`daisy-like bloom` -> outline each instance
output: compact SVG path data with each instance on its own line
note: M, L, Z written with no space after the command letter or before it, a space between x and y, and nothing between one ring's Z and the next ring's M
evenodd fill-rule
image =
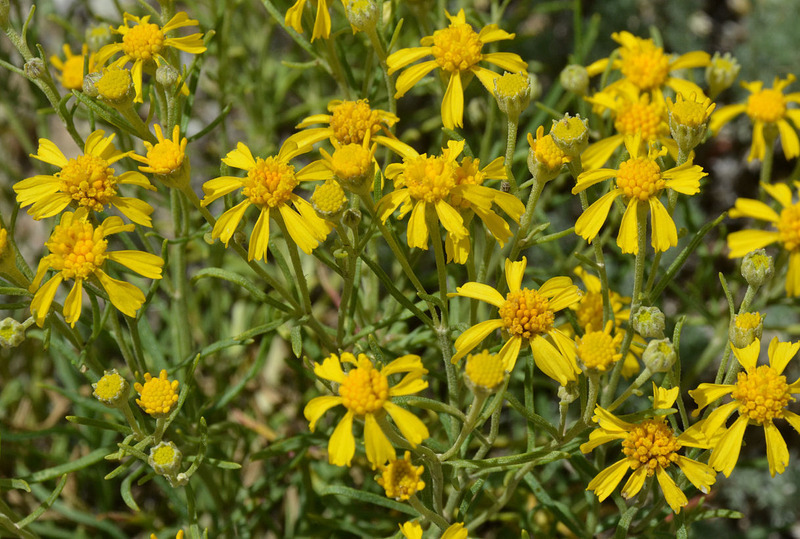
M671 135L686 154L702 142L706 135L708 121L716 105L707 97L699 97L695 94L691 94L687 100L679 92L674 103L670 97L666 99L669 116L669 123Z
M730 233L727 238L730 258L738 258L776 242L790 254L785 288L788 296L793 297L800 295L800 202L792 204L792 192L786 184L761 184L763 189L783 207L780 214L761 201L739 197L729 215L734 218L747 217L767 221L777 230L743 230Z
M84 77L84 63L88 60L87 73L92 73L98 64L94 53L89 53L87 44L83 44L79 55L73 54L70 45L64 44L62 49L64 53L64 60L55 55L50 57L50 63L61 73L56 75L62 86L68 90L82 90Z
M409 521L400 525L400 530L403 536L407 539L422 539L423 530L418 521ZM468 539L468 532L463 523L454 523L446 529L440 537L440 539Z
M663 48L657 47L652 39L645 39L637 37L626 31L611 34L612 39L621 45L619 49L619 58L612 61L609 57L599 60L586 67L589 75L594 76L604 72L611 60L611 68L620 71L623 78L609 86L609 88L630 85L639 91L653 93L654 100L663 101L662 89L666 86L678 93L702 95L702 90L695 84L686 80L674 77L670 74L676 70L709 66L711 58L708 53L701 51L694 51L675 58L664 52Z
M618 91L597 92L593 97L585 99L601 110L609 110L614 121L614 127L617 133L590 145L581 155L583 170L591 170L602 166L621 145L626 137L639 135L644 143L649 144L657 141L676 156L678 148L677 144L670 137L667 108L663 99L659 101L652 99L649 94L640 94L631 88L623 88Z
M688 393L698 405L698 410L692 413L697 415L701 409L728 394L733 400L718 407L704 420L696 424L692 429L711 442L712 452L708 463L728 477L734 468L738 459L746 428L750 424L762 426L765 434L767 456L771 475L783 473L789 461L789 454L786 443L774 421L783 418L800 433L800 416L787 409L788 404L796 399L791 395L800 394L800 378L791 384L787 383L786 377L783 373L787 365L800 349L800 343L780 342L774 337L768 348L769 365L757 365L762 342L758 338L745 348L733 348L733 352L745 372L739 372L737 382L732 385L703 383ZM725 431L725 425L730 415L736 411L739 417Z
M395 99L401 97L428 73L437 68L441 69L444 75L450 77L442 105L441 114L444 126L450 129L463 126L463 85L469 82L468 75L473 74L478 78L490 94L494 95L494 80L501 75L477 65L484 61L512 73L527 72L527 64L516 53L482 53L482 49L485 44L514 38L516 34L510 34L502 30L495 24L487 25L478 34L466 20L463 8L455 17L447 13L451 24L446 28L435 31L433 35L422 38L420 47L402 49L390 55L387 60L390 75L395 72L428 56L433 56L434 60L429 60L406 69L397 79Z
M130 157L142 163L146 166L139 166L140 171L153 174L167 186L182 188L188 187L190 169L188 160L185 160L188 141L186 137L180 138L180 127L175 125L172 132L172 138L165 138L160 125L154 124L154 130L158 142L154 145L147 141L143 141L147 152L145 157L134 154Z
M711 466L701 463L678 454L683 445L695 446L694 442L684 434L677 436L666 420L666 416L661 415L635 423L625 422L598 405L592 420L599 424L599 428L593 430L588 441L579 447L582 452L587 453L599 446L615 440L622 440L622 452L626 457L601 471L589 484L586 490L593 491L602 502L614 491L629 469L634 471L623 487L621 494L626 500L637 495L645 484L645 480L655 475L665 499L674 512L678 513L689 501L666 470L672 465L677 465L689 481L701 492L706 493L715 480L716 474ZM653 410L669 409L678 397L679 387L668 390L658 388L654 386Z
M56 215L74 201L78 206L97 212L104 211L107 206L113 206L134 223L150 227L153 208L147 203L136 198L118 196L118 185L133 185L150 190L156 190L140 172L130 171L117 175L111 165L125 157L129 156L134 152L121 152L113 144L114 134L104 138L104 131L96 130L86 140L83 155L68 159L54 143L47 139L40 139L38 153L30 156L61 169L53 175L38 175L22 180L13 186L21 207L32 206L27 212L38 220Z
M613 201L623 195L627 206L621 222L617 242L623 253L638 253L637 237L638 209L640 205L648 204L651 217L651 244L658 253L677 245L677 231L674 221L658 198L664 189L668 188L682 194L693 195L699 192L699 180L707 175L700 166L693 165L691 159L682 165L662 172L657 159L666 154L667 149L657 150L652 146L646 155L642 155L640 136L625 138L625 144L631 158L620 164L619 170L602 168L585 172L580 175L572 193L576 194L598 183L611 178L616 178L616 187L589 206L576 221L575 232L591 243L606 220Z
M156 379L148 372L144 374L145 384L135 383L133 388L139 393L140 398L136 400L137 404L148 414L156 418L164 418L173 410L179 399L178 391L179 383L177 380L170 381L166 370L162 369Z
M743 82L742 86L750 92L746 103L725 106L719 109L711 118L710 129L715 133L725 124L741 113L746 113L753 124L753 136L748 161L755 159L763 160L766 149L764 128L777 128L780 135L784 154L787 160L800 156L800 140L795 129L800 129L800 108L788 108L788 103L800 103L800 92L784 94L784 89L797 79L790 73L785 79L775 77L772 88L764 89L763 81Z
M291 238L305 253L310 254L327 235L331 229L330 225L318 216L310 203L294 192L300 182L326 179L325 175L314 169L309 165L297 172L289 162L293 158L308 151L310 147L298 149L296 145L288 141L281 146L277 156L261 157L254 158L249 148L241 142L221 161L231 167L244 170L248 173L244 178L225 176L213 179L202 185L205 196L201 204L205 206L227 194L241 188L245 199L221 215L216 222L212 231L212 237L221 239L227 246L248 207L254 205L260 209L260 214L251 234L248 255L249 260L258 259L266 260L268 248L270 218L282 219Z
M415 466L411 463L410 452L406 451L402 459L391 458L388 464L379 466L381 475L376 477L376 482L385 489L386 496L401 501L407 500L425 487L425 482L421 480L424 469L423 465Z
M530 345L536 366L545 374L563 385L574 380L580 371L575 361L575 343L566 335L554 326L555 313L576 303L580 298L580 292L569 277L555 277L548 280L537 290L521 287L527 261L524 256L521 261L515 262L505 259L505 276L509 291L505 298L491 286L476 282L468 282L449 295L472 298L487 302L498 308L499 318L478 323L461 334L455 342L456 353L451 360L455 363L472 350L495 330L502 329L506 340L498 355L508 372L513 369L523 344ZM545 339L545 335L550 336L554 344Z
M101 75L94 83L94 88L97 93L97 98L102 101L119 110L123 110L127 107L130 107L134 97L134 89L130 71L124 68L116 66L104 68Z
M136 92L135 102L143 103L142 92L142 76L144 69L153 70L155 65L161 66L169 63L165 56L167 47L193 54L200 54L206 51L201 33L195 33L181 37L168 37L167 34L176 29L198 25L198 21L190 19L185 12L179 12L163 26L149 22L150 16L138 17L124 12L123 23L114 32L122 35L122 43L115 43L104 46L98 51L96 61L100 66L121 51L122 56L114 61L111 66L124 66L127 62L132 62L131 72Z
M393 403L390 398L416 393L426 388L429 384L421 377L428 372L424 367L419 356L407 355L398 358L378 370L366 355L360 353L357 358L352 353L344 352L340 357L334 354L325 359L322 364L315 363L314 371L317 376L338 383L338 396L323 396L312 399L305 407L304 414L309 423L309 428L313 432L320 417L329 409L341 404L348 410L332 434L328 445L329 463L339 466L349 466L355 453L355 439L352 432L354 417L364 420L364 438L367 457L374 469L395 458L395 450L377 422L386 413L392 418L402 434L414 448L429 436L428 429L420 419L410 412ZM388 377L401 373L407 373L400 382L390 387ZM350 364L351 368L345 373L340 363Z
M577 356L580 363L584 368L602 372L608 371L622 356L620 349L623 337L622 331L612 335L613 322L609 321L603 330L594 331L591 325L582 337L575 337L577 348Z
M124 231L131 232L135 225L127 225L117 216L108 217L99 226L93 226L88 220L88 211L83 208L74 213L66 211L45 245L50 253L42 258L30 288L30 292L35 292L30 308L38 326L42 327L60 283L66 279L73 279L75 283L64 303L63 312L66 322L73 326L81 314L84 281L88 280L104 289L112 305L127 316L134 317L145 300L144 294L135 285L111 278L102 268L107 260L116 262L149 279L160 279L163 259L153 254L134 250L108 251L106 236ZM45 283L41 284L47 272L51 268L58 272Z
M327 108L330 114L318 114L307 117L295 127L301 131L291 136L288 140L294 143L301 149L327 139L337 143L342 146L353 144L362 145L369 142L379 131L383 131L387 136L391 134L388 129L394 125L399 119L396 115L384 110L370 108L367 98L356 101L346 101L334 100L330 101ZM310 127L318 124L327 124L327 127Z

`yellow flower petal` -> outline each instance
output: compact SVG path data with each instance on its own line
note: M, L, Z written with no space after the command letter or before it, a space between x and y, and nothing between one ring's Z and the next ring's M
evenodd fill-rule
M434 61L428 61L410 67L401 73L396 82L396 89L395 98L400 98L427 74L439 65Z
M227 248L227 246L237 227L243 216L245 211L251 204L249 198L245 200L223 213L217 220L212 231L212 239L220 238Z
M427 202L420 200L414 206L410 216L407 228L407 242L409 247L427 250L428 246L429 232L426 219ZM433 232L438 234L438 230Z
M710 486L714 484L716 480L716 473L714 469L706 464L678 455L678 459L676 463L687 478L694 486L704 494L708 494Z
M631 199L627 207L622 219L617 239L617 243L623 253L637 254L638 250L638 241L637 222L638 224L637 208L638 204L637 199Z
M580 215L575 224L575 233L591 243L597 235L605 222L613 202L622 192L620 189L614 189L600 198L592 204Z
M317 0L317 5L316 16L311 41L313 42L315 39L320 38L326 39L329 37L331 29L331 20L326 0Z
M567 358L562 355L559 350L540 335L536 335L531 339L530 344L536 365L544 374L560 383L561 385L565 385L576 378L575 373Z
M143 226L152 227L152 221L149 215L153 213L153 209L146 201L131 197L120 197L116 196L111 199L111 203L124 215L133 222Z
M449 129L453 129L463 126L463 101L464 101L462 84L460 72L451 72L450 79L446 90L441 109L441 114L444 126Z
M662 252L667 250L671 247L677 246L678 240L676 227L674 221L661 202L655 196L648 199L651 215L651 244L656 252Z
M456 289L458 291L454 295L480 300L491 304L499 308L505 303L505 299L497 290L490 286L485 284L474 282L469 282Z
M659 467L656 470L656 477L666 500L668 504L675 513L679 513L682 507L686 506L688 504L688 500L683 492L663 468Z
M795 251L790 254L789 259L786 283L786 291L788 296L793 297L800 295L800 252Z
M503 346L497 355L497 359L501 361L504 365L505 372L511 372L514 368L516 362L518 358L521 347L522 341L521 337L517 336L512 336Z
M776 231L748 230L741 230L729 234L727 238L728 247L730 251L728 255L731 258L738 258L758 249L760 249L780 239L780 233Z
M774 199L780 203L782 207L788 207L792 205L792 194L790 189L787 184L781 183L772 184L760 183L761 187Z
M243 187L243 182L241 178L230 176L223 176L208 181L203 184L203 189L205 196L201 203L204 207L221 197L234 191L239 188Z
M629 499L637 495L641 489L647 476L647 467L643 466L639 466L631 475L626 483L621 490L621 494L625 499Z
M411 412L408 411L389 401L384 403L384 408L391 417L405 438L414 446L418 445L425 439L429 437L429 431L423 422Z
M110 301L120 312L130 317L135 317L138 310L145 301L145 297L142 291L132 284L111 278L101 270L96 270L94 273L107 293Z
M468 530L464 527L463 523L454 523L445 530L440 539L468 539Z
M491 333L497 329L503 327L503 321L499 319L493 319L481 322L464 331L457 339L454 345L457 351L452 360L453 364L457 362L479 344Z
M527 264L527 259L523 256L521 260L517 261L511 261L508 257L505 261L505 277L510 292L518 292L521 288L521 284ZM497 306L499 307L503 304L499 304Z
M268 208L262 208L256 223L250 237L250 244L248 250L248 260L267 260L267 256L270 230L270 225L269 221L270 217Z
M49 140L43 138L39 140L39 146L37 154L31 154L31 157L52 165L62 168L68 164L68 160L57 146L56 144Z
M688 392L690 396L694 399L698 407L698 410L701 410L709 404L730 393L734 390L734 385L727 385L706 383L702 383L695 389Z
M387 58L388 74L391 75L398 70L404 67L420 60L423 58L432 54L432 47L414 47L401 49L393 53Z
M314 370L314 374L319 377L328 380L341 384L345 381L346 376L342 369L338 356L332 354L324 359L322 364L315 363Z
M581 162L585 170L597 169L607 162L616 149L623 143L623 135L617 134L601 140L589 146L581 155Z
M712 115L709 122L709 129L716 134L723 125L731 121L735 117L746 112L747 104L735 104L726 106L716 109Z
M614 177L617 175L618 171L614 169L604 168L598 168L600 169L588 170L580 174L575 185L572 190L572 194L577 194L591 186L603 181Z
M766 440L766 447L770 473L773 478L775 475L784 473L789 461L789 453L786 443L777 427L771 421L764 424L764 429Z
M727 477L729 477L735 466L740 453L743 438L748 422L746 416L740 416L733 424L720 438L709 459L709 464L715 469L722 472Z
M338 466L349 466L355 453L355 440L352 433L353 412L348 411L339 423L330 437L328 447L329 459L329 463Z
M769 206L763 202L757 200L744 198L737 198L734 208L730 210L729 215L732 218L737 218L748 217L775 223L779 222L779 215Z
M70 326L74 327L75 322L79 319L82 310L83 280L81 279L76 279L72 289L64 302L63 313L65 320Z
M760 340L756 339L749 345L743 348L733 347L733 352L738 361L748 373L755 369L760 352Z
M364 434L364 441L367 458L373 469L378 467L395 458L396 456L395 450L391 443L381 429L373 414L368 413L365 417Z
M57 288L63 280L63 274L59 273L54 276L37 290L31 302L30 307L31 312L38 326L42 327L54 299ZM49 267L45 265L45 270ZM35 284L38 279L34 279Z
M231 167L248 171L249 170L256 167L256 162L249 148L244 143L239 142L236 149L230 151L222 161L222 162Z
M770 342L769 353L769 364L778 374L782 374L788 363L797 353L800 348L800 342L778 342L777 337Z
M120 251L110 251L106 253L108 259L123 265L143 276L152 279L158 279L162 278L162 268L164 261L161 257L153 254L135 250L124 250Z
M482 55L482 60L495 65L511 73L523 72L527 70L528 65L518 54L506 52L495 52Z
M601 471L598 475L594 477L585 490L593 491L601 502L607 498L613 492L628 470L629 466L627 459L623 459Z
M787 121L782 119L776 122L780 134L781 144L783 148L784 155L787 160L791 160L800 155L800 140L794 128Z
M307 421L309 421L309 431L314 432L318 421L322 416L326 412L333 407L342 404L343 399L339 396L321 396L315 398L308 402L304 409L304 415Z
M285 223L286 228L291 238L302 251L309 255L319 244L315 231L310 227L310 223L287 205L283 204L278 206L279 212Z

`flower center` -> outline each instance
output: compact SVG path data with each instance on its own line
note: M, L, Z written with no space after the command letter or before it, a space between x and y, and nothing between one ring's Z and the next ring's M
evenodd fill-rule
M324 216L332 216L338 213L343 207L347 200L343 190L339 183L333 180L329 180L316 187L311 197L311 201L315 209Z
M370 108L366 100L345 101L333 108L330 126L333 131L333 136L341 145L353 144L362 144L365 138L369 138L377 133L380 128L380 119L378 111Z
M629 159L621 164L617 174L616 182L618 188L622 190L625 196L629 198L637 198L642 201L646 201L652 196L656 195L665 187L665 180L662 179L660 167L656 162L650 159L640 158L635 159Z
M110 101L119 101L127 96L132 86L132 79L129 71L121 68L112 68L106 70L102 76L95 84L95 86L100 96Z
M618 352L617 347L618 342L609 334L602 331L592 331L581 337L578 347L578 355L581 361L587 368L602 371L607 370L610 365L622 357Z
M293 166L282 162L271 156L266 159L256 158L256 166L248 171L243 193L252 203L261 207L275 207L288 201L299 182L295 175L295 170Z
M735 317L735 327L742 329L755 329L761 324L762 320L760 313L756 312L747 312L739 314Z
M486 350L476 354L468 355L465 370L466 375L471 382L476 386L490 389L496 387L503 381L505 373L505 365L498 359L497 355L491 354Z
M79 221L75 221L68 225L57 225L46 245L50 252L51 266L56 270L61 272L64 278L84 279L102 265L106 257L107 241L103 239L103 229L101 225L94 229L91 224Z
M368 175L373 171L373 157L371 152L360 144L350 143L335 150L330 160L330 165L335 176L342 181L360 183Z
M624 135L633 135L640 133L643 141L648 142L653 141L666 134L665 131L667 127L661 113L661 109L654 104L645 101L635 102L621 108L618 112L615 121L615 129L620 133Z
M536 158L538 162L546 166L549 170L553 171L560 170L564 162L565 154L558 147L555 143L551 135L549 134L540 138L536 139L534 148L532 148L535 153Z
M114 171L106 160L100 157L92 155L85 155L69 160L58 175L60 181L60 190L68 194L82 206L86 206L94 211L101 211L117 193Z
M669 59L661 47L656 47L651 40L640 40L636 49L621 48L621 54L622 64L621 71L624 76L641 90L648 91L662 86L667 78L669 70Z
M164 46L165 38L164 34L158 25L151 23L146 23L137 25L128 29L123 38L123 49L124 53L135 60L142 60L146 61L151 60L160 53Z
M348 373L339 389L339 393L343 400L343 405L349 410L360 416L381 410L388 398L389 386L387 377L382 375L379 371L369 366L359 366Z
M553 123L551 130L550 135L554 136L562 141L566 144L577 142L586 137L588 129L584 119L578 116L573 116Z
M537 291L524 288L518 291L508 293L505 303L499 309L499 314L507 331L513 336L519 336L529 340L534 335L547 332L552 326L554 319L554 312L550 309L548 300Z
M464 157L460 164L455 169L455 185L482 185L486 175L480 171L480 160L469 157ZM459 195L455 194L451 196L449 201L451 205L457 208L469 208L471 203Z
M496 79L495 90L498 98L505 99L521 98L530 92L530 80L526 75L519 73L506 73Z
M464 71L479 62L482 58L481 50L483 45L478 35L469 24L454 24L447 28L435 31L433 35L433 42L432 53L439 66L445 71L454 72Z
M168 444L163 444L153 451L151 455L156 464L164 466L172 464L175 460L176 455L174 449Z
M84 70L84 55L77 55L69 58L64 62L61 77L61 81L64 88L71 90L81 90L83 86Z
M434 203L447 197L456 184L455 166L452 162L441 157L430 157L423 155L406 162L401 184L407 186L412 197L418 200Z
M701 126L706 123L708 116L707 112L708 108L704 103L699 103L693 100L686 100L682 101L677 101L671 109L670 112L673 122L679 125L691 128L696 128Z
M126 383L124 379L117 372L113 372L104 375L97 383L94 389L95 396L100 400L106 402L110 402L115 400L120 395L124 388Z
M628 457L632 469L636 470L641 466L646 466L648 476L652 477L658 467L665 468L678 459L677 451L682 447L676 438L672 429L660 419L649 419L635 426L630 430L626 439L622 441L623 453Z
M731 394L740 403L739 410L740 414L759 424L769 423L776 418L782 418L784 410L788 403L795 400L791 395L785 376L780 374L774 369L767 365L762 365L750 373L742 372L738 373L738 380Z
M134 383L134 388L140 395L140 399L136 399L137 404L144 409L146 413L157 416L166 416L177 402L179 398L177 391L179 384L178 380L170 381L166 371L162 369L158 377L154 378L148 373L144 374L145 384Z
M782 209L777 226L780 236L780 240L786 250L791 251L797 249L800 245L800 203Z
M746 112L751 119L768 123L772 123L776 122L784 117L787 109L784 95L781 91L773 89L767 89L751 94L748 98Z
M576 314L579 326L585 331L590 323L593 328L603 327L603 303L602 294L595 292L585 292L577 306Z
M153 146L147 153L148 165L159 174L168 174L175 171L181 167L185 156L180 145L169 139L164 139Z
M404 458L393 460L386 466L382 470L381 476L377 478L377 482L384 487L387 497L399 500L407 500L418 491L424 489L425 483L420 478L424 470L423 466L413 466L410 460L410 453L406 452Z

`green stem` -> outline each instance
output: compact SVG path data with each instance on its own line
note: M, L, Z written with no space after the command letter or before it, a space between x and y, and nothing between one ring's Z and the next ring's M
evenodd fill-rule
M489 394L482 392L477 392L471 406L465 421L457 438L450 449L444 453L438 456L439 460L443 462L449 459L454 455L458 453L464 441L472 432L476 425L481 412Z
M518 196L519 187L512 170L513 159L517 141L518 121L519 119L517 114L513 119L510 114L507 118L507 136L505 157L504 162L507 179L510 189L510 193L516 196Z
M546 182L534 182L531 189L526 206L525 212L520 220L519 227L510 247L509 252L509 260L516 261L524 245L521 245L522 239L526 237L533 220L533 215L544 186Z
M141 118L138 113L134 108L133 104L130 103L126 106L122 106L117 109L122 115L136 130L136 135L143 140L155 144L158 142L155 136L151 132L149 128Z
M777 127L773 124L768 124L763 128L764 138L764 156L760 173L759 178L760 183L767 184L771 184L774 155L774 147L777 136Z
M412 495L409 499L409 504L423 517L433 523L442 530L444 530L449 527L449 523L441 516L427 508L417 497L416 495Z
M643 385L652 375L652 374L646 366L633 383L624 391L622 395L609 405L604 407L610 412L614 410L632 395L634 391ZM618 362L622 362L622 359Z
M437 215L434 209L431 205L426 205L425 214L426 224L428 228L434 248L435 259L437 271L439 290L439 295L443 305L442 318L443 324L446 324L448 316L447 303L447 269L444 250L441 237Z
M524 391L524 399L525 409L532 413L535 413L534 388L535 362L532 354L526 354L525 382ZM532 422L526 421L527 443L527 451L530 452L535 449L535 430Z
M364 30L368 37L379 60L382 70L383 76L387 91L387 95L389 110L392 114L396 114L396 101L394 97L395 91L394 81L388 72L387 56L377 32L376 27L372 26Z
M137 441L144 439L146 435L144 433L141 429L138 423L133 414L128 401L123 401L122 406L119 407L131 428Z
M582 419L584 424L589 425L591 424L591 420L597 400L599 389L599 374L595 371L590 371L587 376L588 380L588 395L586 405ZM623 362L623 359L618 360Z

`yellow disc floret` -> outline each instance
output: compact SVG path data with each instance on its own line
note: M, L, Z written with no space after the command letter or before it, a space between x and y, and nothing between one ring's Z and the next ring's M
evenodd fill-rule
M82 54L68 57L63 63L61 78L61 82L64 87L69 90L81 90L83 86L84 72L84 57Z
M762 321L762 317L760 313L756 312L745 312L737 315L734 319L735 326L742 329L754 329L761 325Z
M585 292L581 298L575 310L579 326L586 331L589 326L596 327L601 327L603 320L603 301L602 294L598 292Z
M168 174L175 171L180 168L185 157L185 148L169 139L164 139L154 145L148 151L146 155L148 164L157 174Z
M166 369L161 371L158 378L154 378L148 373L144 374L145 384L135 383L134 388L140 395L140 399L136 399L137 404L149 414L155 417L163 417L169 414L178 400L178 396L177 391L179 384L178 380L172 381L168 380Z
M429 157L424 154L406 162L401 182L394 182L400 187L408 187L411 196L415 199L433 203L446 198L456 184L455 167L453 162L440 156Z
M104 158L93 155L83 155L69 160L68 162L57 175L61 181L60 190L68 194L81 206L85 206L94 211L101 211L117 193L116 185L117 181L113 170Z
M748 98L746 110L747 115L753 120L768 123L774 123L781 119L785 116L787 107L784 94L780 90L774 89L765 89L751 94Z
M95 228L89 223L80 221L73 221L68 225L57 225L50 238L45 244L50 253L49 257L51 267L62 274L65 279L85 279L104 263L106 256L107 241L103 239L103 226Z
M389 396L389 385L388 378L372 367L372 363L364 356L360 354L357 368L350 370L339 388L339 393L343 400L343 405L349 410L360 416L370 413L374 413L382 409Z
M784 409L790 401L796 400L791 396L785 376L780 374L773 368L767 365L762 365L750 372L739 372L737 381L731 394L733 398L739 401L739 413L750 420L762 425L771 422L776 418L784 418Z
M113 103L124 100L127 97L133 97L130 93L133 87L132 79L129 70L118 67L112 67L104 71L100 79L94 83L100 97Z
M640 133L643 141L648 142L653 141L668 134L668 127L666 123L660 107L650 102L649 98L646 94L638 101L633 102L623 106L618 110L615 121L615 129L620 133L624 135L633 135Z
M494 354L490 354L487 349L482 351L481 353L468 355L465 368L465 372L468 379L474 386L486 389L491 389L496 387L503 382L505 375L505 364Z
M677 440L672 429L660 419L646 420L632 428L623 442L623 453L627 456L631 469L635 470L642 466L646 467L647 475L652 477L659 466L662 470L678 460L677 452L682 446Z
M454 23L447 28L435 31L433 35L433 42L432 53L438 65L445 71L454 72L465 71L477 63L483 58L481 52L483 44L478 35L469 24Z
M528 339L538 334L544 333L551 329L554 319L554 313L550 308L548 299L535 290L524 288L518 291L508 293L505 303L499 309L499 314L508 333L512 335Z
M352 144L362 144L365 138L370 138L378 132L380 128L381 119L378 111L370 108L367 100L345 101L331 108L331 114L330 126L333 131L333 138L343 145Z
M123 377L115 371L107 372L97 383L94 389L94 393L95 397L102 401L113 401L123 390L127 384Z
M341 181L347 182L349 184L357 184L362 182L367 176L371 176L374 170L373 155L371 151L360 144L351 143L337 148L332 155L329 161L332 170L335 176Z
M342 211L347 200L343 190L339 183L333 180L329 180L316 187L311 197L312 204L316 211L324 217L332 216Z
M780 236L780 241L787 251L792 251L800 247L800 203L782 209L777 226Z
M288 201L294 189L299 185L299 181L296 177L294 167L281 161L275 157L271 156L264 159L256 157L256 166L248 171L247 177L244 181L245 186L242 192L252 203L261 207L276 207Z
M140 23L127 30L123 37L123 52L135 60L153 60L163 49L165 40L165 36L161 29L157 24L149 23Z
M671 99L667 97L667 105L672 123L690 128L697 128L705 125L708 121L709 117L715 106L708 97L698 101L695 93L693 93L688 100L684 100L683 94L678 93L674 104Z
M498 99L519 99L524 97L530 93L531 85L529 75L522 73L507 73L495 79L495 94Z
M658 194L665 186L666 181L662 178L660 166L651 159L644 158L628 159L621 164L617 174L616 182L618 188L622 190L625 196L631 198L637 198L642 201L646 201L651 197Z
M567 161L566 156L562 150L556 145L551 135L543 136L543 127L540 126L535 141L529 133L528 140L531 147L531 152L535 157L537 161L552 171L560 170L563 164Z
M402 501L407 500L417 492L421 490L425 487L425 483L420 478L424 470L423 466L412 466L410 459L410 452L406 451L403 459L392 460L388 465L381 467L381 475L376 478L377 483L385 489L387 497Z
M624 76L642 91L648 91L661 87L667 79L669 71L669 58L660 47L656 47L652 40L636 39L636 47L624 47L620 49L621 63L621 71Z
M604 331L592 331L590 326L588 331L581 337L576 339L578 356L583 365L588 369L593 369L603 372L607 370L614 363L619 360L622 356L619 350L623 336L621 332L614 337L611 334L612 323L608 322Z

